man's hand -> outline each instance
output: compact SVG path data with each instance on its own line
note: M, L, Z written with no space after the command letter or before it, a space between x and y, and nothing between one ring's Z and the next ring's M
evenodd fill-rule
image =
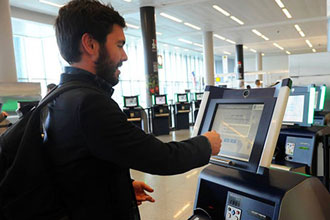
M222 139L221 139L219 134L216 131L212 130L212 131L204 133L203 136L207 137L211 145L212 151L212 155L217 155L219 153L221 146Z
M155 202L155 200L150 196L146 193L145 192L145 191L152 192L154 191L151 187L143 182L139 181L133 181L133 183L132 184L134 189L137 202L137 205L141 205L143 201Z

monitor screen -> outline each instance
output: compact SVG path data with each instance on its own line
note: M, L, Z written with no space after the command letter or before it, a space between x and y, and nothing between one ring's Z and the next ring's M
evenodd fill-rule
M132 96L134 97L124 97L125 103L125 107L137 107L138 105L138 100L137 96Z
M212 126L212 130L214 130L221 134L222 142L222 146L218 155L226 157L243 161L249 161L252 150L257 133L264 106L264 104L247 104L218 104L216 108L215 118L214 118Z
M188 101L187 98L187 94L178 94L178 102L187 102Z
M304 110L304 104L305 96L303 95L297 95L293 96L291 95L288 100L286 109L285 114L283 120L285 122L296 122L301 123L303 122Z
M203 93L196 93L196 100L201 101L203 96Z
M166 96L164 95L162 96L155 96L155 104L158 105L165 105L166 103Z

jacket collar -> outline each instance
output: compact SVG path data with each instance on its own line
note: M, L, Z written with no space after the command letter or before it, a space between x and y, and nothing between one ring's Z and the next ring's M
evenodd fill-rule
M72 81L81 81L88 82L95 85L103 90L111 97L114 91L112 84L111 84L100 77L85 70L78 68L70 66L67 67L65 67L65 71L62 75L61 73L60 84L61 84Z

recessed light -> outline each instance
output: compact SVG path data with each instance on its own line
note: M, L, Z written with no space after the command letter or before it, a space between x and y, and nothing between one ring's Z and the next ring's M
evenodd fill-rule
M273 45L282 50L283 50L285 49L276 43L273 43Z
M254 32L256 35L261 36L262 34L260 32L255 29L253 29L252 32Z
M300 26L296 24L295 26L294 24L294 26L298 32L302 31L300 27L298 27Z
M175 21L179 23L182 23L182 20L175 17L162 12L161 11L160 15L171 20Z
M282 8L283 13L288 17L286 18L292 18L291 14L289 12L285 7L283 10Z
M250 51L254 52L254 53L258 52L256 50L251 48Z
M203 47L203 45L202 44L194 43L193 44L193 45L201 47Z
M201 28L192 24L186 22L183 24L197 30L201 30Z
M39 2L53 6L60 8L61 7L65 5L63 5L57 4L49 1L43 0L39 0Z
M312 51L315 53L316 51L313 47Z
M126 26L130 28L136 29L140 29L138 28L140 27L132 24L126 23Z
M126 2L131 2L133 0L122 0Z
M224 54L231 55L231 53L226 51L223 51Z
M229 13L223 9L216 5L213 5L214 10L215 9L226 16L230 16L230 13Z
M231 19L235 21L241 25L244 25L244 22L234 16L230 16Z
M275 0L275 1L278 5L280 8L284 8L285 7L283 3L282 4L281 0Z
M235 44L237 43L231 40L227 39L225 40L228 42L234 44Z
M263 56L265 56L265 54L263 53L260 54Z
M289 56L291 53L292 52L286 51L286 52Z
M162 33L158 32L155 33L158 35L162 35Z
M214 33L214 37L215 37L222 40L226 40L226 38L222 36L215 34Z
M193 43L192 41L189 41L181 38L177 40L179 40L179 41L190 44L194 44Z
M305 40L305 41L311 49L313 46L309 40Z
M243 47L244 49L248 49L248 47L244 45Z

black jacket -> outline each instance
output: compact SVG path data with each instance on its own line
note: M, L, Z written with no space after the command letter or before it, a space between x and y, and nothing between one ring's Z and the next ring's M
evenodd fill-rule
M211 147L206 137L200 136L180 142L163 143L152 135L146 134L127 120L126 116L111 97L113 90L109 84L100 78L86 71L71 67L66 69L67 72L61 75L61 84L71 81L80 81L84 83L88 83L96 89L82 88L72 90L61 95L52 103L48 106L49 112L46 122L46 148L54 168L55 178L61 192L61 197L65 203L71 219L76 220L89 219L117 219L135 219L140 219L136 203L129 170L130 168L151 174L168 175L182 173L194 168L207 164L211 153Z

